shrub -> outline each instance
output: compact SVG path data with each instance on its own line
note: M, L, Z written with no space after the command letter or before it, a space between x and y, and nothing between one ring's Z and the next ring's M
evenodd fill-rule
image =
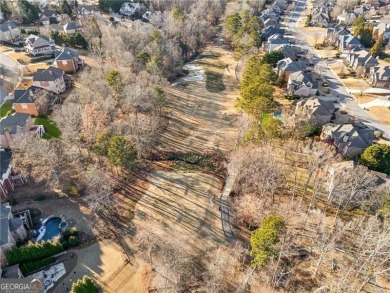
M25 262L43 259L61 252L64 250L61 244L58 240L52 240L50 241L43 241L35 243L34 242L30 242L26 245L19 247L14 246L6 252L6 257L9 265L12 265L16 263Z
M71 186L68 191L68 194L73 196L77 196L78 194L78 190L76 186Z
M9 204L12 206L14 206L18 204L18 200L17 202L16 198L12 197L9 199Z
M382 144L378 144L376 145L372 145L366 149L362 155L361 154L360 162L368 167L374 171L383 172L387 174L390 174L390 145Z
M73 227L71 228L66 230L63 234L63 238L67 241L70 236L77 236L79 232L77 228L78 227Z
M44 260L32 261L26 262L21 264L20 268L24 276L25 275L26 275L33 271L34 271L47 266L54 263L57 260L53 257L48 257L50 258L42 259Z
M79 242L78 238L74 236L70 236L68 240L68 243L70 247L74 247L78 245L79 243Z
M73 293L96 293L99 291L97 286L96 285L89 277L85 276L81 279L78 280L74 283L73 284L70 292Z

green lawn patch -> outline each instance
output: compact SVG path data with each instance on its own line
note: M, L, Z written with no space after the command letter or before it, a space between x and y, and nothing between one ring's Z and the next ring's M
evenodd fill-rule
M43 125L43 126L45 130L45 135L42 137L45 139L59 138L61 136L61 132L55 123L48 118L44 116L39 116L35 118L34 125Z
M12 112L13 101L12 100L8 100L3 103L3 104L0 108L0 118L2 118L8 115Z
M206 59L201 59L199 62L200 65L202 65L205 71L206 79L206 90L210 92L219 92L225 90L225 86L223 82L223 76L226 65L222 62L218 60L206 60L211 57L204 58Z

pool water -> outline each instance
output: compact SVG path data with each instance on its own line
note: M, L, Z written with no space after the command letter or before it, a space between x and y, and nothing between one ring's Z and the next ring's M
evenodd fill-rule
M59 227L61 220L60 218L51 218L46 224L46 232L42 239L43 240L49 240L58 235L62 232Z

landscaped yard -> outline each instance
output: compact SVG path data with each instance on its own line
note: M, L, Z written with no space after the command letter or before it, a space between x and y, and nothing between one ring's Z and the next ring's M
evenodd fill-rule
M45 134L43 138L45 139L58 138L61 136L61 132L54 122L52 121L48 118L43 116L40 116L34 119L34 125L43 125L43 126L45 130Z
M3 105L0 108L0 118L2 118L8 115L12 110L13 101L12 100L9 100L5 101Z

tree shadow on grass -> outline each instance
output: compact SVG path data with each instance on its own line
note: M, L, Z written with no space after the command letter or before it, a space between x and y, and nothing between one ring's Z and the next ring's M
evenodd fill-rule
M226 87L225 86L223 80L223 74L212 71L207 71L205 72L206 76L206 90L210 92L219 92L224 91Z

